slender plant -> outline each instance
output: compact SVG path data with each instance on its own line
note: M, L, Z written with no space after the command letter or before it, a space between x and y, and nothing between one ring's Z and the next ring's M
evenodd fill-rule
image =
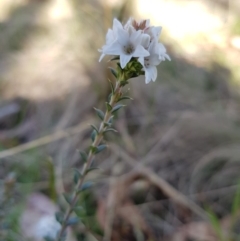
M157 70L156 66L166 59L170 60L170 59L163 44L158 42L162 27L150 26L150 20L143 20L138 22L131 18L130 18L124 26L116 19L113 20L113 28L108 30L106 37L106 44L98 51L102 53L99 62L107 55L115 56L111 59L116 61L116 68L110 68L111 72L116 79L115 86L110 81L111 89L109 99L106 103L105 113L99 109L94 108L101 121L99 127L91 125L93 130L91 136L92 142L87 152L81 151L81 158L85 162L81 171L76 170L74 176L75 188L71 196L65 196L69 206L65 214L57 213L56 216L57 220L61 225L55 237L47 237L46 240L62 241L66 240L67 227L75 223L76 219L71 217L71 214L78 209L77 204L80 192L84 190L90 186L88 182L85 182L85 178L88 173L93 170L92 165L94 156L105 149L106 145L102 143L105 133L111 131L117 131L111 127L112 125L114 114L124 106L120 101L127 99L132 99L128 96L125 96L123 92L123 87L127 85L130 79L141 75L145 75L145 80L146 84L157 79Z

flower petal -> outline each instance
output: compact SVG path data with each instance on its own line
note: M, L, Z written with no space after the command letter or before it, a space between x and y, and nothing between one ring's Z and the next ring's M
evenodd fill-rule
M133 19L131 16L124 26L124 30L125 28L126 30L130 27L128 26L132 26L132 24Z
M145 57L150 55L150 53L146 50L142 47L144 46L138 45L135 50L133 54L133 57Z
M115 18L114 17L113 24L113 31L116 35L117 34L117 30L119 29L123 29L123 28L122 24L118 21L120 20L118 20Z
M157 68L154 66L150 66L147 68L145 68L145 80L146 84L150 82L152 80L154 83L157 77Z
M145 69L145 83L148 84L151 80L151 75L148 69Z
M157 78L157 68L155 66L151 66L152 79L154 83L155 82Z
M99 59L99 62L101 62L101 61L105 56L106 55L102 53Z
M165 58L169 60L170 62L171 60L171 59L169 55L167 54L165 54Z
M143 67L144 65L144 57L139 57L138 60L140 62Z
M119 41L116 41L110 45L107 45L103 46L102 50L103 54L112 55L119 55L123 53L123 52L121 45L117 42Z
M155 66L160 64L161 62L161 60L160 60L158 55L156 54L152 54L154 55L150 55L149 60L149 64Z
M112 29L108 29L108 31L106 35L106 43L107 45L112 43L116 38L116 37Z
M149 46L150 40L150 36L146 34L142 34L141 46L142 45L146 50Z
M117 30L118 34L117 39L119 43L123 46L126 46L129 42L129 36L128 32L122 29L119 29Z
M120 56L120 65L122 69L125 68L125 67L130 60L131 60L132 56L133 55L127 55L123 54L121 55Z
M140 44L141 44L142 38L142 33L139 29L138 31L132 32L130 36L130 42L136 46Z
M158 39L160 35L162 28L163 27L159 26L157 27L153 27L151 28L153 36L157 38Z

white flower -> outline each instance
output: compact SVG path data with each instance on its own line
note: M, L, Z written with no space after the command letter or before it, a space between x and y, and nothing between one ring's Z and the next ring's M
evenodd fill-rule
M105 45L101 48L105 48L113 43L117 38L117 33L118 29L123 29L123 27L121 23L116 19L114 19L113 22L113 29L108 29L108 31L106 35L106 45ZM105 55L106 54L102 53L99 59L99 63L102 60ZM99 49L99 52L103 52L102 49Z
M159 59L158 51L157 53L156 51L157 47L157 43L154 41L152 41L149 46L148 50L150 54L150 56L143 58L139 58L139 61L142 65L145 72L145 83L147 84L152 80L154 83L157 77L157 70L156 66L159 65L162 60Z
M105 55L114 55L119 56L120 60L120 65L123 69L132 58L137 58L143 67L143 69L145 72L145 82L148 83L151 81L155 81L157 77L157 70L156 66L160 64L163 60L170 60L170 58L166 51L166 50L162 43L158 42L162 27L158 26L150 26L150 20L144 20L137 22L131 17L124 26L118 21L119 20L114 19L113 24L113 29L109 29L106 36L106 43L100 51L102 54L99 60L100 62Z
M120 64L121 68L124 68L129 61L130 61L132 57L144 57L149 56L149 52L141 45L142 42L145 37L140 30L138 31L137 31L130 27L128 31L123 29L118 28L117 31L117 39L110 45L105 45L102 49L103 54L114 55L120 56Z

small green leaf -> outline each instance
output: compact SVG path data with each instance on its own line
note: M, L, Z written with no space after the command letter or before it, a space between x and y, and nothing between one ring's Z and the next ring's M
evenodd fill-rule
M113 122L113 120L114 116L111 116L108 121L109 124L112 124Z
M84 162L86 162L88 158L88 155L83 151L79 151L81 157Z
M82 186L80 190L79 191L79 192L84 191L92 187L93 185L93 183L91 182L85 182Z
M81 220L77 217L72 217L70 218L69 218L66 224L68 226L72 226L78 224L80 221Z
M108 100L109 103L111 100L112 94L111 92L108 96L107 100Z
M82 178L82 174L78 171L80 170L74 169L74 178L73 179L75 184L77 184L80 178Z
M111 80L109 80L110 85L111 89L111 93L114 94L115 92L113 84Z
M93 130L91 136L92 141L94 142L95 139L97 134L96 130Z
M98 133L99 133L98 128L94 125L91 124L91 127Z
M112 124L105 122L104 123L104 127L110 127Z
M100 168L94 167L87 169L85 173L86 174L87 174L92 171L96 170L100 170L98 169Z
M97 149L95 153L96 154L104 150L107 146L103 144L104 145L99 145L97 148Z
M59 222L61 225L63 223L64 217L64 216L62 212L56 212L55 215L55 217L58 223Z
M72 200L72 198L71 194L63 193L63 195L65 199L68 204L71 204Z
M126 105L124 105L118 104L120 105L116 105L112 110L112 113L114 113L120 109L121 108L125 106Z
M123 87L128 84L130 83L126 80L124 80L120 82L120 86Z
M111 72L114 76L116 79L117 77L117 71L114 69L110 67L109 68Z
M84 210L85 209L81 206L75 206L73 209L73 210L76 214L77 216L81 216L83 214Z
M104 119L104 114L100 109L94 108L94 109L96 112L99 118L102 120Z
M97 149L98 148L94 146L90 146L90 150L94 155L96 153Z
M118 100L118 102L124 100L132 100L134 99L128 96L122 96L124 97L120 97Z
M106 106L108 111L111 111L112 110L112 106L107 102L106 101Z
M107 132L113 131L114 132L118 132L118 131L112 128L110 128L106 129L103 133L105 134Z

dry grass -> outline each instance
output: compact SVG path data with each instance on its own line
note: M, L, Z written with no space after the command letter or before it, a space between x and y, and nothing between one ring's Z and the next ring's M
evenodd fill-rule
M80 168L81 164L77 150L88 146L90 130L87 124L94 122L95 118L92 107L102 108L109 92L108 79L110 75L107 69L108 64L106 59L101 63L97 62L98 54L97 49L103 44L105 31L110 26L113 15L125 20L130 14L135 16L144 15L163 26L163 38L173 61L162 63L158 69L159 75L157 82L145 86L143 78L131 79L128 92L134 99L120 112L114 126L120 132L116 135L108 134L107 139L110 148L95 160L95 164L102 169L88 178L97 183L93 191L83 195L80 200L85 206L84 227L74 229L80 241L82 235L88 240L103 240L102 230L105 230L105 240L187 240L192 237L190 233L191 229L207 231L205 236L200 235L202 231L198 231L198 240L217 240L210 223L205 222L207 215L206 206L215 212L219 219L224 221L230 215L239 176L239 148L240 144L239 93L238 75L239 51L231 45L231 38L236 35L229 30L239 8L227 9L220 4L211 2L217 8L211 13L208 4L197 2L190 4L185 1L161 1L144 6L144 1L139 1L135 9L136 1L119 1L119 3L94 1L67 1L63 0L47 1L31 1L24 0L16 2L1 1L0 10L0 51L1 57L0 62L1 112L0 125L0 177L2 181L11 171L16 173L16 189L13 196L19 201L18 211L12 208L4 210L9 214L13 235L21 237L17 226L13 225L24 208L25 196L37 191L44 193L54 199L58 196L61 208L67 206L61 198L62 190L70 191L72 187L72 167ZM183 7L200 17L195 19L205 18L209 24L205 32L205 24L199 25L195 20L190 24L188 19L184 18L175 24L173 14L188 15L183 12ZM222 18L227 11L229 19L228 26L224 25ZM51 165L45 166L50 156L53 161ZM160 17L161 8L164 14ZM157 9L156 13L151 10Z

